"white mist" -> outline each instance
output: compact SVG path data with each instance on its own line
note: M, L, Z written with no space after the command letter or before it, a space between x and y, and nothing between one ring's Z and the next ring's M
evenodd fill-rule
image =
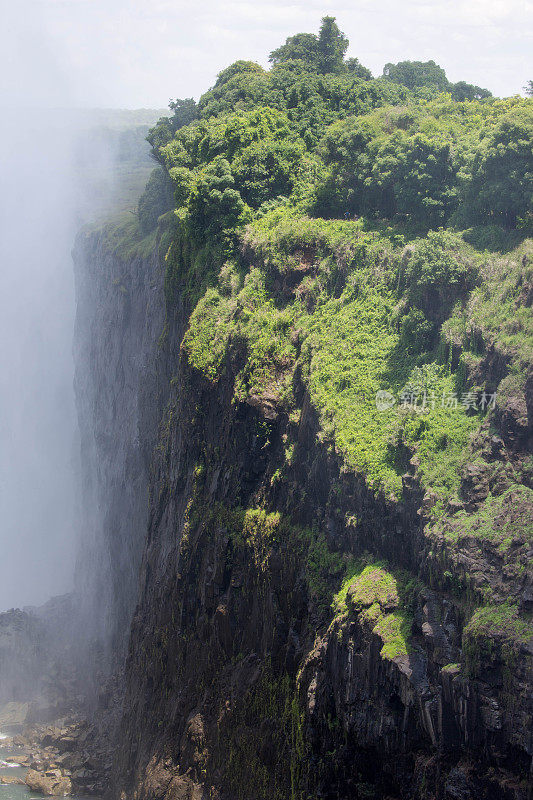
M17 110L10 114L0 128L0 566L0 609L42 602L71 588L75 545L75 474L74 461L75 414L73 386L72 338L74 307L71 249L77 222L73 173L74 133L59 112Z

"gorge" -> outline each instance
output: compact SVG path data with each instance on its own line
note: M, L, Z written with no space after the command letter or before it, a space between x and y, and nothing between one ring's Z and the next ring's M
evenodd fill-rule
M37 670L52 675L45 704L30 707L20 748L51 748L33 771L42 773L47 756L72 782L68 790L126 800L305 800L312 799L530 800L532 775L533 293L531 202L533 99L495 98L475 85L451 83L435 63L402 62L375 79L356 59L344 59L347 43L332 18L325 17L319 35L299 34L271 54L271 69L238 60L199 101L176 101L147 135L157 165L135 209L81 228L73 248L77 313L74 334L75 390L80 442L80 539L74 593L35 612L9 612L0 625L20 625L14 640L0 640L3 671L10 646L18 648L29 674L4 679L2 700L29 701ZM57 679L57 652L65 672Z

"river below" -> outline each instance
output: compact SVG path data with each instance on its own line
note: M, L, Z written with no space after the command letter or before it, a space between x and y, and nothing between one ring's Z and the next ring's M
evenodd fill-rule
M21 766L15 761L7 759L16 759L20 753L20 749L15 746L2 746L3 741L10 741L6 734L0 734L0 779L17 777L24 780L28 769L28 766ZM0 800L43 800L42 795L37 794L29 790L28 786L12 783L6 784L0 783ZM88 800L80 795L72 795L70 800Z

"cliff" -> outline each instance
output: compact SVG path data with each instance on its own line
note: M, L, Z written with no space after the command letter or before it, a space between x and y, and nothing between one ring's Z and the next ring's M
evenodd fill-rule
M449 411L452 420L397 402L392 417L375 415L375 390L401 365L401 386L413 386L413 363L396 330L388 286L399 287L406 263L416 264L417 250L377 242L354 222L323 225L302 221L288 231L285 220L248 231L242 242L240 273L213 259L216 290L198 291L204 273L185 238L166 217L154 239L129 228L120 242L111 228L81 233L75 249L78 300L76 385L85 475L86 543L80 562L91 614L114 671L115 699L100 698L102 715L114 703L116 747L111 796L141 800L297 798L527 798L532 755L531 644L533 507L530 462L533 425L533 385L527 354L490 336L490 322L479 323L465 336L461 321L476 293L465 284L462 300L443 325L442 299L431 286L420 302L439 327L449 375L460 371L464 392L497 394L491 409ZM512 300L518 312L531 306L529 251L519 250L506 265L493 259L484 274L494 288L523 275ZM465 253L452 249L453 263L465 265ZM440 374L426 389L443 393Z
M76 367L75 388L81 441L82 481L81 503L84 528L81 535L76 578L82 617L88 641L95 637L106 650L105 657L111 660L125 647L128 626L137 596L137 578L146 532L149 466L158 423L168 390L159 361L158 340L163 328L165 311L162 290L162 268L155 252L146 258L133 257L128 261L117 259L97 234L80 233L74 251L77 308L74 353Z
M533 105L526 98L493 98L481 87L452 83L434 62L388 64L380 79L346 53L348 41L332 17L324 17L318 34L298 34L270 54L271 69L241 59L225 69L200 100L175 100L147 136L157 165L133 216L80 234L75 251L78 289L77 384L85 483L86 553L79 559L88 630L97 641L93 679L98 701L96 719L115 758L108 779L111 796L125 800L291 800L369 798L524 800L530 795L532 743L533 319L531 204Z

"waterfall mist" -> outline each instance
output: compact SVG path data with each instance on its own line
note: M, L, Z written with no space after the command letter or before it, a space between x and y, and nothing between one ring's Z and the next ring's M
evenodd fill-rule
M79 216L75 201L76 191L73 168L74 132L55 112L30 113L18 110L3 124L0 134L1 167L0 226L1 257L0 326L0 539L2 554L0 561L0 608L40 603L71 588L75 548L75 414L72 381L73 371L71 349L74 312L72 267L70 251Z
M87 552L87 542L80 548L80 530L87 537L98 525L98 508L91 508L92 520L80 520L79 486L88 476L80 476L78 435L74 397L72 344L75 312L72 255L75 236L81 225L111 213L133 210L152 167L145 134L161 112L46 110L32 112L16 109L0 130L0 259L0 535L0 610L39 604L72 588L75 561L80 552ZM88 570L105 570L103 563L86 565Z
M71 698L83 695L93 703L93 676L103 666L98 643L109 641L113 620L112 556L105 534L105 509L109 499L101 491L101 452L91 446L91 432L79 433L77 412L81 406L96 407L98 401L78 378L75 394L73 343L76 314L93 314L93 307L76 309L73 252L77 233L84 225L121 213L130 218L153 166L145 136L162 111L78 110L11 110L0 130L0 444L0 731L10 720L3 704L32 702L32 713L41 719L55 718L69 708ZM91 337L77 360L81 371L91 363ZM28 613L2 611L25 607Z

